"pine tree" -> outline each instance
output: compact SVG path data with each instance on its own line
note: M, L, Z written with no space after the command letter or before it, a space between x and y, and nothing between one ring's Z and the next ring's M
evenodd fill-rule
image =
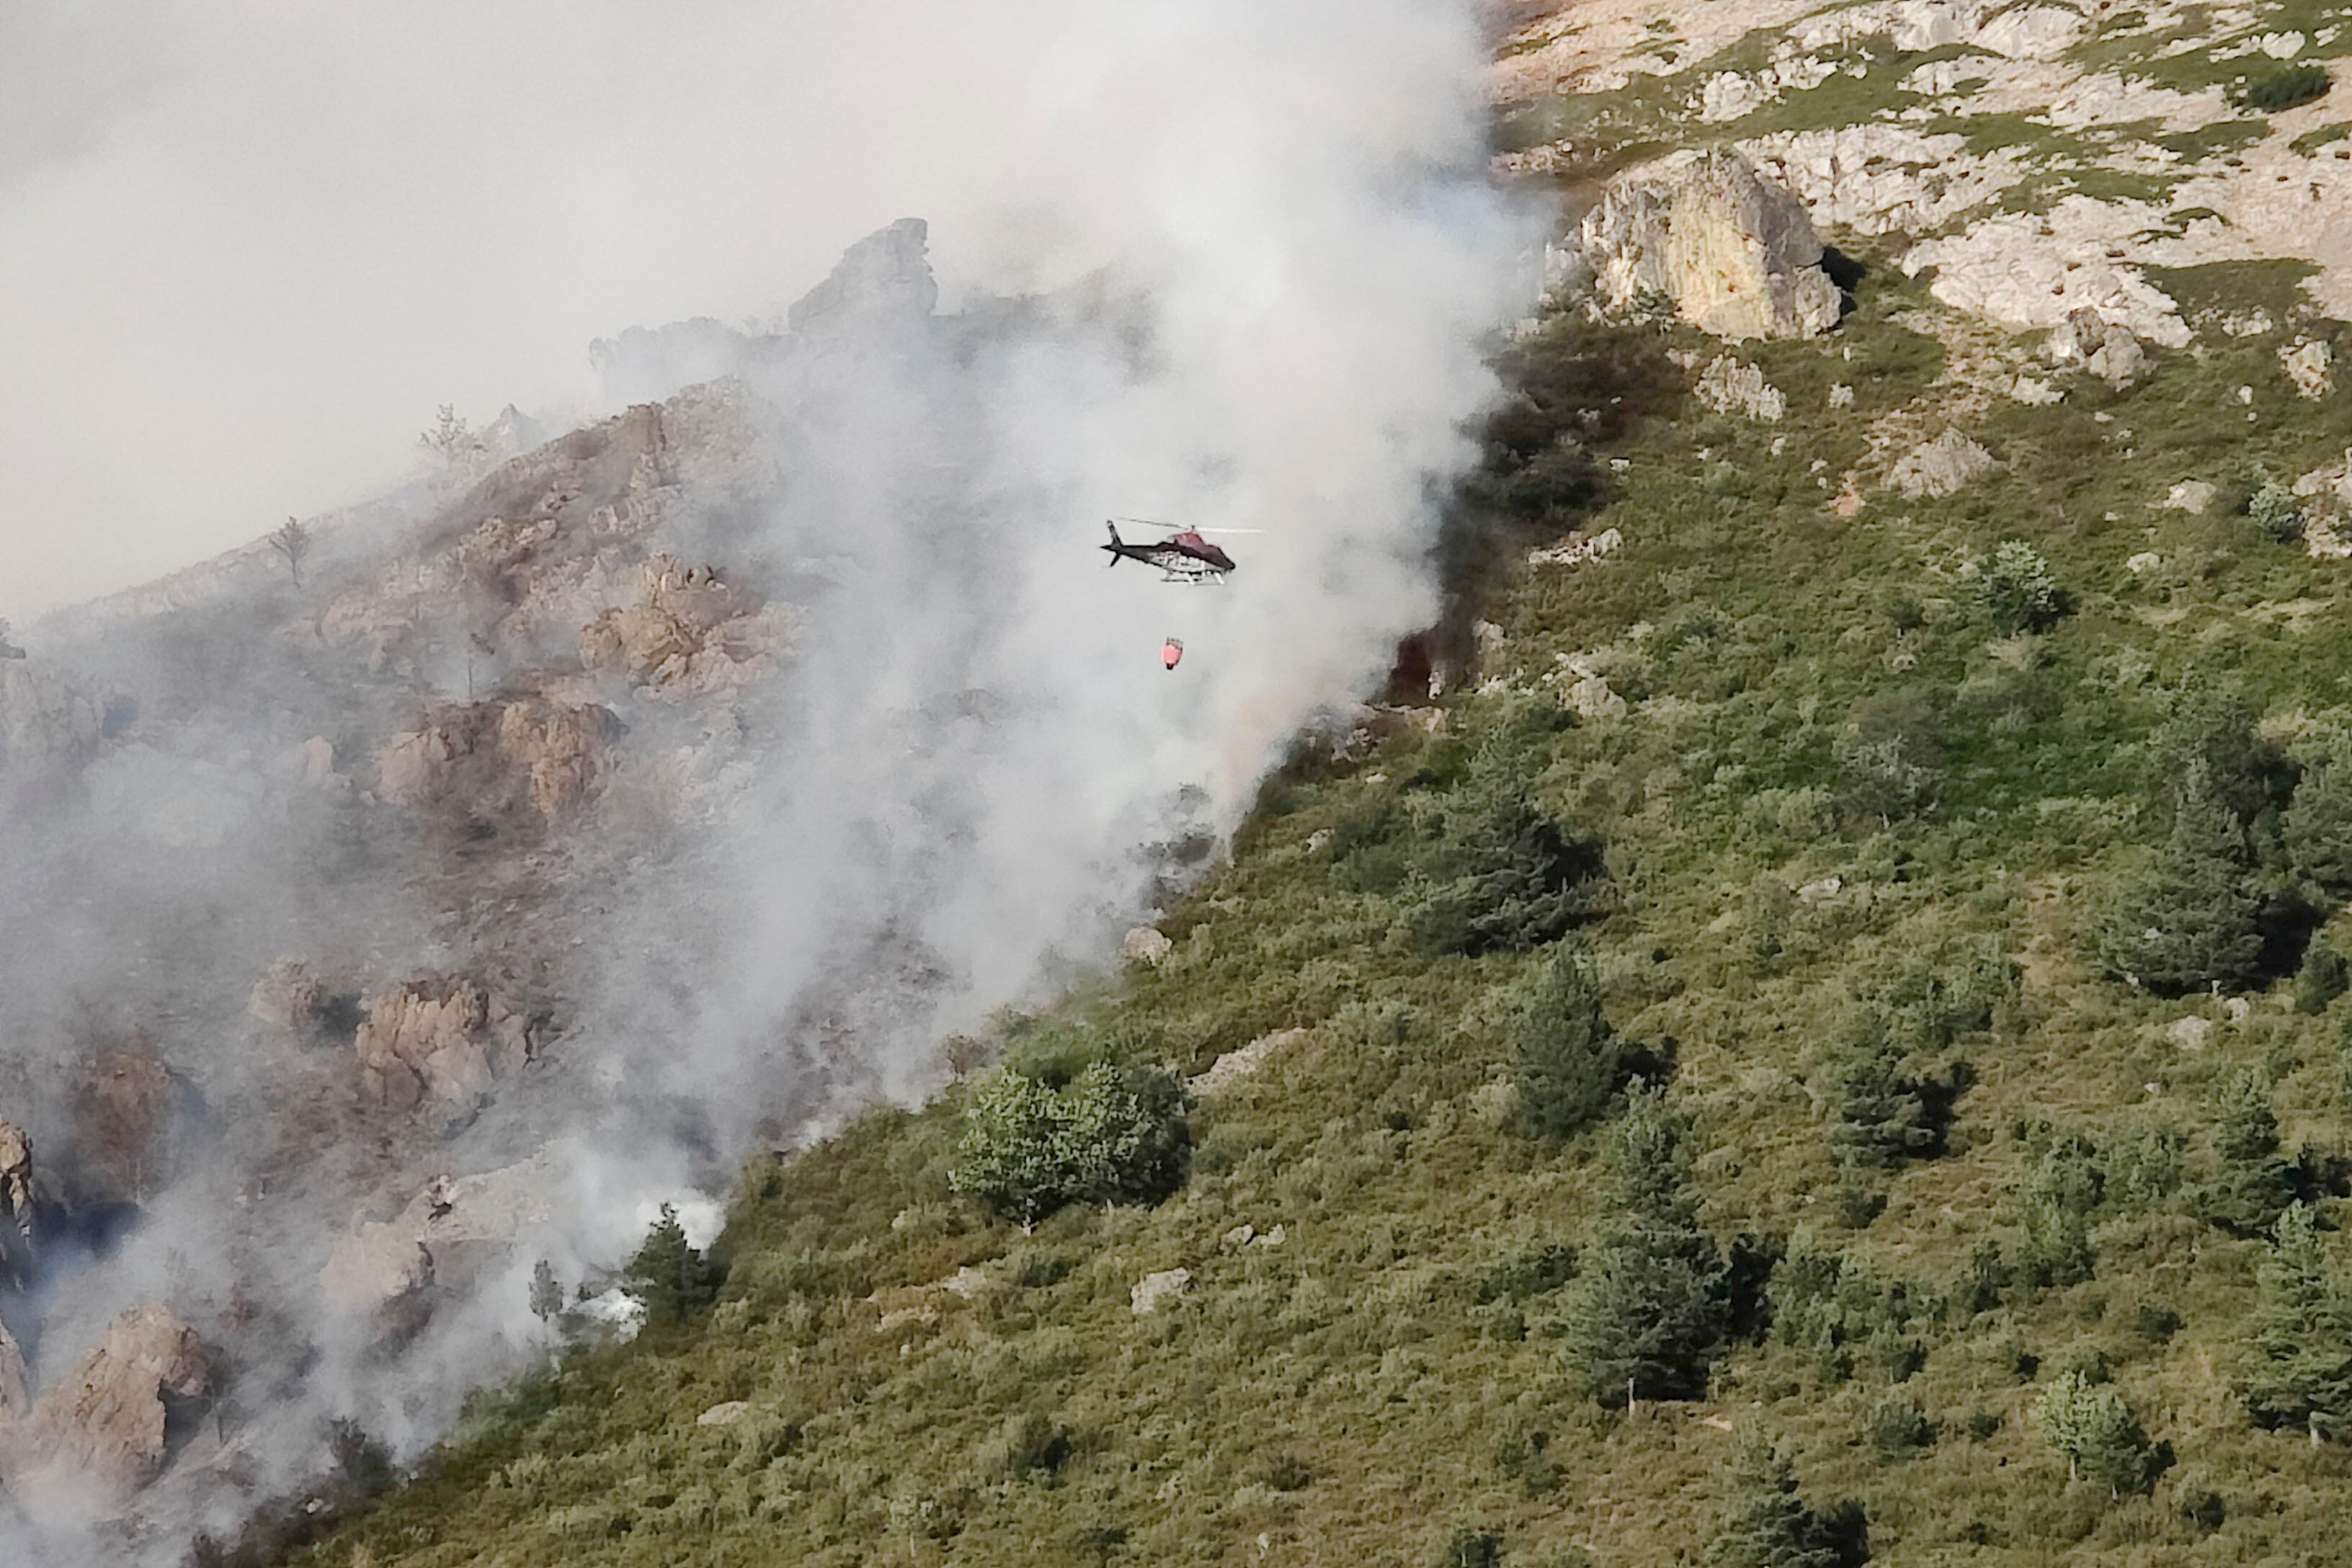
M2154 860L2124 885L2099 933L2100 957L2108 967L2158 993L2177 994L2214 985L2238 987L2253 978L2262 946L2262 900L2242 822L2223 797L2204 758L2191 757L2178 785L2172 830Z
M2231 1073L2220 1083L2214 1094L2212 1139L2217 1168L2202 1191L2202 1211L2210 1222L2246 1236L2269 1233L2298 1194L2300 1173L2295 1163L2284 1157L2269 1082L2260 1069L2249 1068Z
M2288 858L2296 874L2337 900L2352 896L2352 756L2338 743L2310 760L2303 771L2283 819L2282 833Z
M1843 1559L1825 1521L1800 1495L1795 1476L1787 1461L1769 1440L1752 1437L1741 1443L1732 1464L1729 1487L1706 1550L1706 1562L1715 1568L1836 1568Z
M1556 940L1589 913L1592 884L1602 869L1596 842L1570 835L1532 795L1526 782L1543 763L1524 726L1510 724L1482 743L1460 782L1423 823L1399 896L1400 922L1426 952L1473 954L1494 951L1528 951Z
M2352 1289L2328 1271L2311 1209L2298 1202L2281 1214L2273 1232L2273 1247L2258 1274L2259 1294L2239 1381L2240 1393L2254 1420L2263 1426L2303 1426L2313 1444L2352 1432Z
M1610 1183L1599 1233L1584 1257L1566 1320L1566 1350L1595 1398L1604 1405L1643 1399L1690 1398L1704 1394L1710 1368L1726 1335L1725 1264L1716 1240L1702 1228L1685 1141L1688 1130L1659 1089L1634 1092L1612 1140Z
M644 1306L649 1323L679 1322L706 1308L715 1300L723 1276L715 1264L689 1244L673 1205L664 1204L645 1241L622 1272L623 1287Z
M1842 1163L1867 1169L1885 1169L1933 1151L1939 1135L1921 1079L1909 1070L1907 1053L1883 1012L1874 1007L1861 1009L1848 1018L1827 1056L1828 1100L1834 1121L1831 1134L1832 1146Z
M2069 1477L2108 1488L2111 1496L2147 1490L2168 1464L2168 1457L2152 1444L2129 1403L2114 1388L2096 1383L2083 1370L2067 1370L2053 1379L2033 1406L2033 1421L2046 1440L2068 1460Z
M544 1325L551 1326L562 1310L564 1300L563 1289L550 1262L542 1258L535 1266L530 1286L529 1307L533 1316Z
M1599 1119L1622 1074L1622 1052L1601 1006L1599 984L1589 956L1579 948L1562 942L1540 963L1516 1000L1510 1024L1519 1103L1526 1131L1533 1136L1559 1143Z

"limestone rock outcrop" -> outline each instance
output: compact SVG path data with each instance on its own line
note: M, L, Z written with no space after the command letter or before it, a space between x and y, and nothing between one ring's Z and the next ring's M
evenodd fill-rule
M391 804L423 809L452 807L479 820L526 808L542 817L554 816L584 802L606 778L614 716L600 706L527 698L511 701L444 705L432 710L415 729L397 734L378 748L374 757L377 794Z
M152 1480L168 1458L175 1434L215 1393L216 1352L186 1323L162 1304L152 1304L125 1312L112 1321L101 1343L84 1356L66 1377L41 1394L23 1418L0 1427L0 1474L19 1495L36 1495L72 1488L77 1502L117 1503Z
M552 1170L535 1159L476 1175L433 1180L388 1221L359 1221L343 1236L320 1273L320 1291L329 1309L344 1317L382 1319L405 1304L415 1305L434 1289L458 1289L484 1268L499 1260L520 1237L551 1218L556 1184Z
M29 1371L20 1348L4 1324L0 1324L0 1428L26 1415L31 1407Z
M639 684L665 695L701 696L739 689L754 679L786 642L790 625L781 606L761 606L708 566L693 568L667 554L653 557L640 567L635 595L627 605L607 609L581 631L579 644L582 661L591 671L619 670Z
M927 258L928 224L920 218L902 218L849 247L828 278L789 309L786 323L795 335L809 336L929 316L937 303L939 289Z
M21 1283L28 1277L33 1262L36 1240L32 1188L32 1147L27 1134L12 1124L0 1120L0 1284ZM0 1339L5 1339L5 1329L0 1329Z
M1714 335L1733 339L1810 337L1830 331L1843 308L1841 291L1821 267L1824 250L1803 205L1787 189L1762 181L1748 160L1735 152L1719 151L1647 174L1620 179L1583 217L1580 247L1595 277L1595 293L1604 310L1622 312L1646 298L1668 299L1684 320Z
M443 1107L470 1106L498 1080L514 1076L529 1061L532 1045L530 1016L514 1003L463 978L434 973L372 994L364 1003L366 1016L353 1037L366 1098L396 1110L414 1110L429 1102Z

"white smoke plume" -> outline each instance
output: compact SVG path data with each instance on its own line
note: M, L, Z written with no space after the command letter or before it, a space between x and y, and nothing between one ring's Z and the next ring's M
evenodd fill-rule
M994 6L331 4L275 0L108 12L37 1L0 15L0 340L25 346L0 390L0 445L19 503L0 523L0 613L41 608L257 537L269 523L397 480L435 403L580 416L606 411L579 347L624 323L717 315L751 329L605 361L614 391L651 400L722 368L740 374L776 481L750 513L678 519L703 560L795 605L798 639L780 672L717 733L683 710L623 705L635 756L671 747L727 764L713 806L615 863L583 843L529 861L554 890L480 886L491 862L383 826L389 806L301 805L278 761L316 730L361 722L333 694L374 681L300 637L245 649L240 594L141 622L59 615L35 658L137 701L90 719L95 755L68 784L16 786L0 843L0 1111L69 1167L92 1120L88 1041L139 1034L202 1105L186 1153L79 1268L47 1259L40 1285L0 1307L50 1383L123 1307L163 1298L194 1322L264 1323L277 1352L239 1368L228 1433L205 1475L168 1474L124 1526L0 1512L0 1560L158 1563L319 1465L322 1422L352 1416L408 1455L445 1429L465 1388L513 1368L531 1336L523 1283L539 1255L578 1273L623 1252L662 1193L719 1189L735 1157L870 1095L919 1093L939 1036L1109 958L1122 926L1148 911L1154 843L1231 826L1298 726L1376 681L1401 636L1433 619L1436 505L1492 385L1483 350L1524 293L1521 226L1484 184L1483 34L1473 7L1413 0L1020 0ZM550 975L561 1044L437 1144L300 1101L247 1046L246 988L287 952L378 981L499 959ZM436 1177L530 1158L549 1172L547 1205L396 1353L320 1306L318 1268L361 1207L383 1217ZM851 239L909 213L928 218L940 308L787 334L778 313ZM1100 519L1129 513L1234 531L1233 582L1194 590L1102 563ZM320 542L320 580L359 573L414 526L402 500ZM475 670L447 662L415 697L462 702ZM14 723L64 723L20 675ZM501 652L490 681L532 673Z

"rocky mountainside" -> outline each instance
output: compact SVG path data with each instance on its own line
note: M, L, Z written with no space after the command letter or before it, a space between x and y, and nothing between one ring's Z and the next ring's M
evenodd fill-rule
M2332 1563L2352 1424L2352 648L2336 630L2352 596L2352 122L2340 6L1582 0L1508 5L1491 77L1499 177L1557 214L1542 308L1492 347L1503 383L1436 552L1448 607L1399 658L1387 707L1306 717L1200 885L1178 802L1088 912L1166 906L1049 1003L958 1011L988 946L952 947L921 910L1022 880L1087 793L971 863L888 830L954 815L1042 700L1108 728L1136 691L1034 690L1009 621L968 612L1052 569L948 521L988 491L984 412L1041 341L1150 354L1113 300L982 303L941 318L916 227L876 235L767 337L698 321L598 344L607 380L656 401L512 458L432 511L327 527L300 595L252 555L131 625L0 668L11 783L58 832L5 840L37 895L0 913L49 1055L12 1065L30 1160L0 1134L16 1345L0 1346L0 1468L27 1510L47 1487L34 1450L153 1511L193 1498L209 1563ZM320 1359L427 1360L466 1313L520 1315L581 1125L743 1164L712 1256L656 1226L633 1284L653 1321L623 1343L587 1247L564 1257L525 1373L484 1391L409 1477L313 1418L276 1449L253 1415ZM755 1006L703 988L806 936L835 982L756 1039L782 1069L686 1087ZM325 1303L309 1326L109 1237L184 1213ZM222 862L333 867L275 906L224 921L205 903ZM751 897L730 871L779 838L827 845L796 900ZM873 442L921 447L886 504L822 476ZM76 812L161 795L137 858L100 854ZM779 799L762 766L783 748L887 756ZM922 614L869 637L871 574L911 572ZM890 701L845 717L825 698L878 659ZM423 1408L507 1355L415 1377ZM920 896L866 908L877 866ZM104 975L69 961L104 930Z
M0 1472L15 1531L72 1562L160 1552L319 1468L334 1420L394 1441L437 1427L516 1312L478 1297L543 1256L612 1258L646 1194L724 1186L744 1149L775 1145L929 1072L927 1042L972 1001L971 956L911 900L951 900L1000 847L973 805L961 847L921 844L893 819L978 770L1020 765L999 734L1043 694L1003 691L989 607L925 605L937 589L986 584L1038 542L1006 546L988 513L941 506L990 460L977 395L1013 357L1096 353L1099 333L1052 300L938 316L922 223L908 219L859 244L772 335L706 331L688 386L657 333L625 336L595 354L620 385L661 395L550 440L511 411L480 434L444 421L430 481L230 555L20 632L25 656L0 665ZM1108 905L1132 899L1168 866L1143 850L1118 866L1070 858ZM1182 809L1165 790L1127 830L1183 832Z

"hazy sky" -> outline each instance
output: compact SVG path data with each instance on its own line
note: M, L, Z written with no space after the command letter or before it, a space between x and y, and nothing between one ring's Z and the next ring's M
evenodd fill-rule
M180 0L91 5L63 0L8 0L0 9L0 614L18 616L132 583L258 536L283 517L352 501L404 476L439 402L482 423L502 405L581 406L593 394L585 344L633 323L772 313L819 278L846 241L900 215L929 216L941 274L951 281L1055 251L1053 220L1004 199L1008 160L1086 162L1092 150L1023 134L1024 117L1050 125L1056 94L1093 94L1096 53L1057 62L1038 38L1085 32L1094 13L1076 2L1021 5L1018 26L992 7L908 3L629 5L584 0Z

